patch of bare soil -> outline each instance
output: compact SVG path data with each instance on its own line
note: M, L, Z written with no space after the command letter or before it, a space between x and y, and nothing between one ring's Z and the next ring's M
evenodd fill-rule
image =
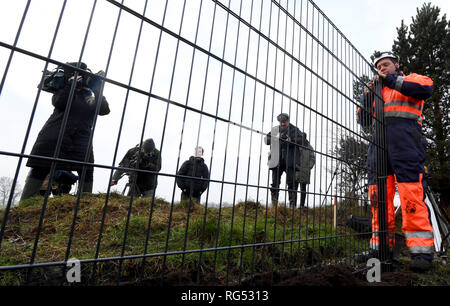
M368 283L363 281L351 272L350 268L334 266L329 266L327 267L298 272L280 273L274 273L273 280L270 274L256 277L243 283L243 285L256 286L327 286L325 287L334 286L364 286Z
M262 287L275 286L295 287L302 286L327 287L349 287L372 286L399 286L403 287L414 286L450 286L450 275L449 268L445 266L443 267L436 264L432 270L426 273L417 273L409 271L409 263L398 263L391 267L391 271L382 273L380 282L369 283L366 279L366 271L355 272L355 268L348 266L327 266L307 269L302 271L269 272L257 275L249 279L242 280L240 284L229 283L230 286ZM171 272L166 275L162 284L164 286L202 286L206 285L213 286L218 286L225 285L225 281L220 279L208 280L204 279L197 283L196 273L191 273L187 272L182 274L175 272ZM150 286L161 285L161 279L146 279L140 284ZM121 285L133 285L130 283L125 283Z

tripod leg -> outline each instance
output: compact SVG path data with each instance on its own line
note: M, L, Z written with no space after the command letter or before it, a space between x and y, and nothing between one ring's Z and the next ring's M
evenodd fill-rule
M123 197L125 194L125 190L126 192L127 187L129 187L129 183L126 183L126 184L122 192Z

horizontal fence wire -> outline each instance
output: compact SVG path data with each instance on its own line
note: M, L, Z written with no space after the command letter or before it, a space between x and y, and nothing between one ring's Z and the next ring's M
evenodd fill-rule
M211 285L254 284L261 279L274 284L316 266L337 265L366 266L357 259L369 251L369 237L386 231L372 232L366 161L368 144L384 150L384 144L371 140L371 131L358 125L356 116L361 96L373 74L371 65L313 1L305 0L286 1L240 0L144 0L140 1L90 0L85 3L57 0L42 4L30 0L1 5L12 31L0 35L0 68L3 72L0 88L1 127L5 132L0 137L1 200L0 207L0 285L73 284L93 285L130 283L160 285L206 284ZM355 215L365 220L367 227L354 227L350 222ZM290 126L285 129L281 118L286 115ZM75 282L69 275L82 275ZM382 126L383 122L375 118L374 124Z

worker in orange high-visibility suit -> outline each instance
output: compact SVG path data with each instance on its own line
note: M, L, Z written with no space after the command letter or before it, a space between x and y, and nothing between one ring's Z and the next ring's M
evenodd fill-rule
M411 270L426 271L430 269L434 255L434 239L429 210L424 201L425 197L426 183L424 179L424 164L426 156L426 142L421 131L422 122L424 118L422 112L425 100L431 96L433 91L433 82L430 78L413 73L406 76L399 70L399 64L397 56L391 52L376 53L372 61L377 70L382 82L382 95L384 103L383 111L385 119L387 153L388 157L387 164L388 175L387 180L385 201L378 202L377 191L376 155L375 134L369 146L367 161L369 184L369 197L372 204L372 230L375 232L379 230L378 223L378 204L387 203L388 224L388 247L394 247L395 215L393 202L396 190L395 183L397 184L401 205L403 222L402 227L411 256ZM361 106L358 110L357 115L358 122L363 126L371 125L374 112L374 105L373 92L366 88L361 100ZM379 240L378 233L374 233L370 242L372 254L376 255L379 248ZM373 80L366 85L373 90Z

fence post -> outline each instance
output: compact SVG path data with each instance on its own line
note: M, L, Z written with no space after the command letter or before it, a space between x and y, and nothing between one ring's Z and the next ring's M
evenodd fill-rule
M375 125L377 154L376 159L377 183L377 190L378 194L377 198L379 230L378 237L379 235L379 253L382 266L382 271L390 271L389 264L390 259L389 256L389 247L387 241L387 197L386 193L387 175L387 158L386 135L384 115L383 111L384 103L382 96L382 80L375 82Z

